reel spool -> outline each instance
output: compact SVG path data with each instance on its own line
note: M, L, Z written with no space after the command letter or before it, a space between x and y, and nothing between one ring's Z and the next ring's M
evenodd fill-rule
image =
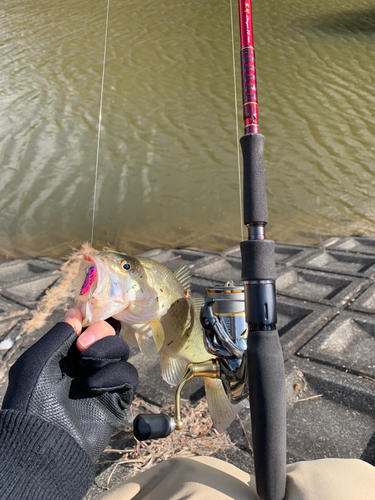
M220 376L227 395L232 404L237 404L248 396L247 363L247 345L248 327L245 317L245 295L243 286L236 286L232 281L228 281L222 286L215 286L207 289L208 297L201 311L201 323L204 329L204 342L207 351L217 357L220 368Z
M163 438L169 435L176 430L182 430L180 397L182 389L188 381L195 377L218 378L222 380L226 393L233 405L248 397L247 356L246 352L248 328L245 317L245 298L243 286L237 286L231 281L227 281L224 285L207 288L208 296L201 310L200 320L204 330L204 342L207 352L216 357L205 362L188 364L184 373L176 387L174 396L175 410L175 418L162 414L138 414L133 423L134 435L140 441Z

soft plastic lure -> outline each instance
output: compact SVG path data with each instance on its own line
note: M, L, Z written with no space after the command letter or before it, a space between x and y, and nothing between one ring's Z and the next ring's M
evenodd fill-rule
M86 276L84 280L81 288L80 295L84 295L84 294L88 293L90 288L95 281L96 277L96 268L97 267L93 266L89 268L88 267Z

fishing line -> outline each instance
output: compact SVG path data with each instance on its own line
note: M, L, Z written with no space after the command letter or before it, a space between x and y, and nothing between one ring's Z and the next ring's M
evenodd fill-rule
M236 84L236 78L235 57L234 36L233 15L233 11L232 0L230 0L230 9L231 29L232 51L233 71L234 87L235 109L236 131L237 156L238 172L239 197L240 209L240 218L241 236L241 240L244 241L244 230L242 221L243 221L242 191L241 174L240 150L239 145L239 136L238 113L238 104Z
M96 156L95 177L94 190L93 211L92 218L91 241L91 248L93 244L95 217L96 206L97 190L98 168L99 159L100 141L101 128L103 99L104 87L104 81L106 60L107 38L108 29L109 9L110 0L107 0L106 23L105 29L104 46L104 50L102 72L101 89L100 100L99 113L98 126L97 147Z

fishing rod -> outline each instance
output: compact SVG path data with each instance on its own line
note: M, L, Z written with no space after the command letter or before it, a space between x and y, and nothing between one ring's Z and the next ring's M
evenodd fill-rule
M241 45L241 65L243 96L244 136L240 139L243 155L244 182L243 186L244 202L244 223L248 228L248 240L241 243L242 269L243 286L236 286L230 279L222 286L207 287L207 297L201 311L200 320L204 330L203 337L205 348L215 358L199 363L189 363L175 389L175 418L162 414L139 414L133 422L134 434L139 441L163 438L182 427L180 399L182 389L193 377L220 378L229 401L235 405L250 397L250 404L257 494L264 500L282 500L285 494L286 472L286 421L285 378L283 356L276 326L276 294L275 289L276 271L273 241L266 239L265 232L268 216L263 161L264 137L259 134L256 77L251 5L250 0L239 0L239 10Z
M286 474L286 417L285 376L283 356L276 324L277 320L275 283L276 279L276 271L274 251L275 243L265 237L265 227L268 222L268 214L263 163L264 136L259 133L257 88L251 0L239 0L238 5L239 9L243 106L244 135L240 140L243 156L243 187L244 223L248 229L248 240L241 242L242 276L245 292L245 314L249 329L247 343L248 378L256 484L258 495L265 500L282 500L285 494Z

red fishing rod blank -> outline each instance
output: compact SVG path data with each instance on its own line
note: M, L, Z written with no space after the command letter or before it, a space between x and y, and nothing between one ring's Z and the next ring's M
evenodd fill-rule
M240 41L241 45L241 67L242 79L243 101L243 113L245 129L245 134L255 133L259 133L258 116L258 104L255 59L255 54L253 36L251 2L248 0L239 0Z

